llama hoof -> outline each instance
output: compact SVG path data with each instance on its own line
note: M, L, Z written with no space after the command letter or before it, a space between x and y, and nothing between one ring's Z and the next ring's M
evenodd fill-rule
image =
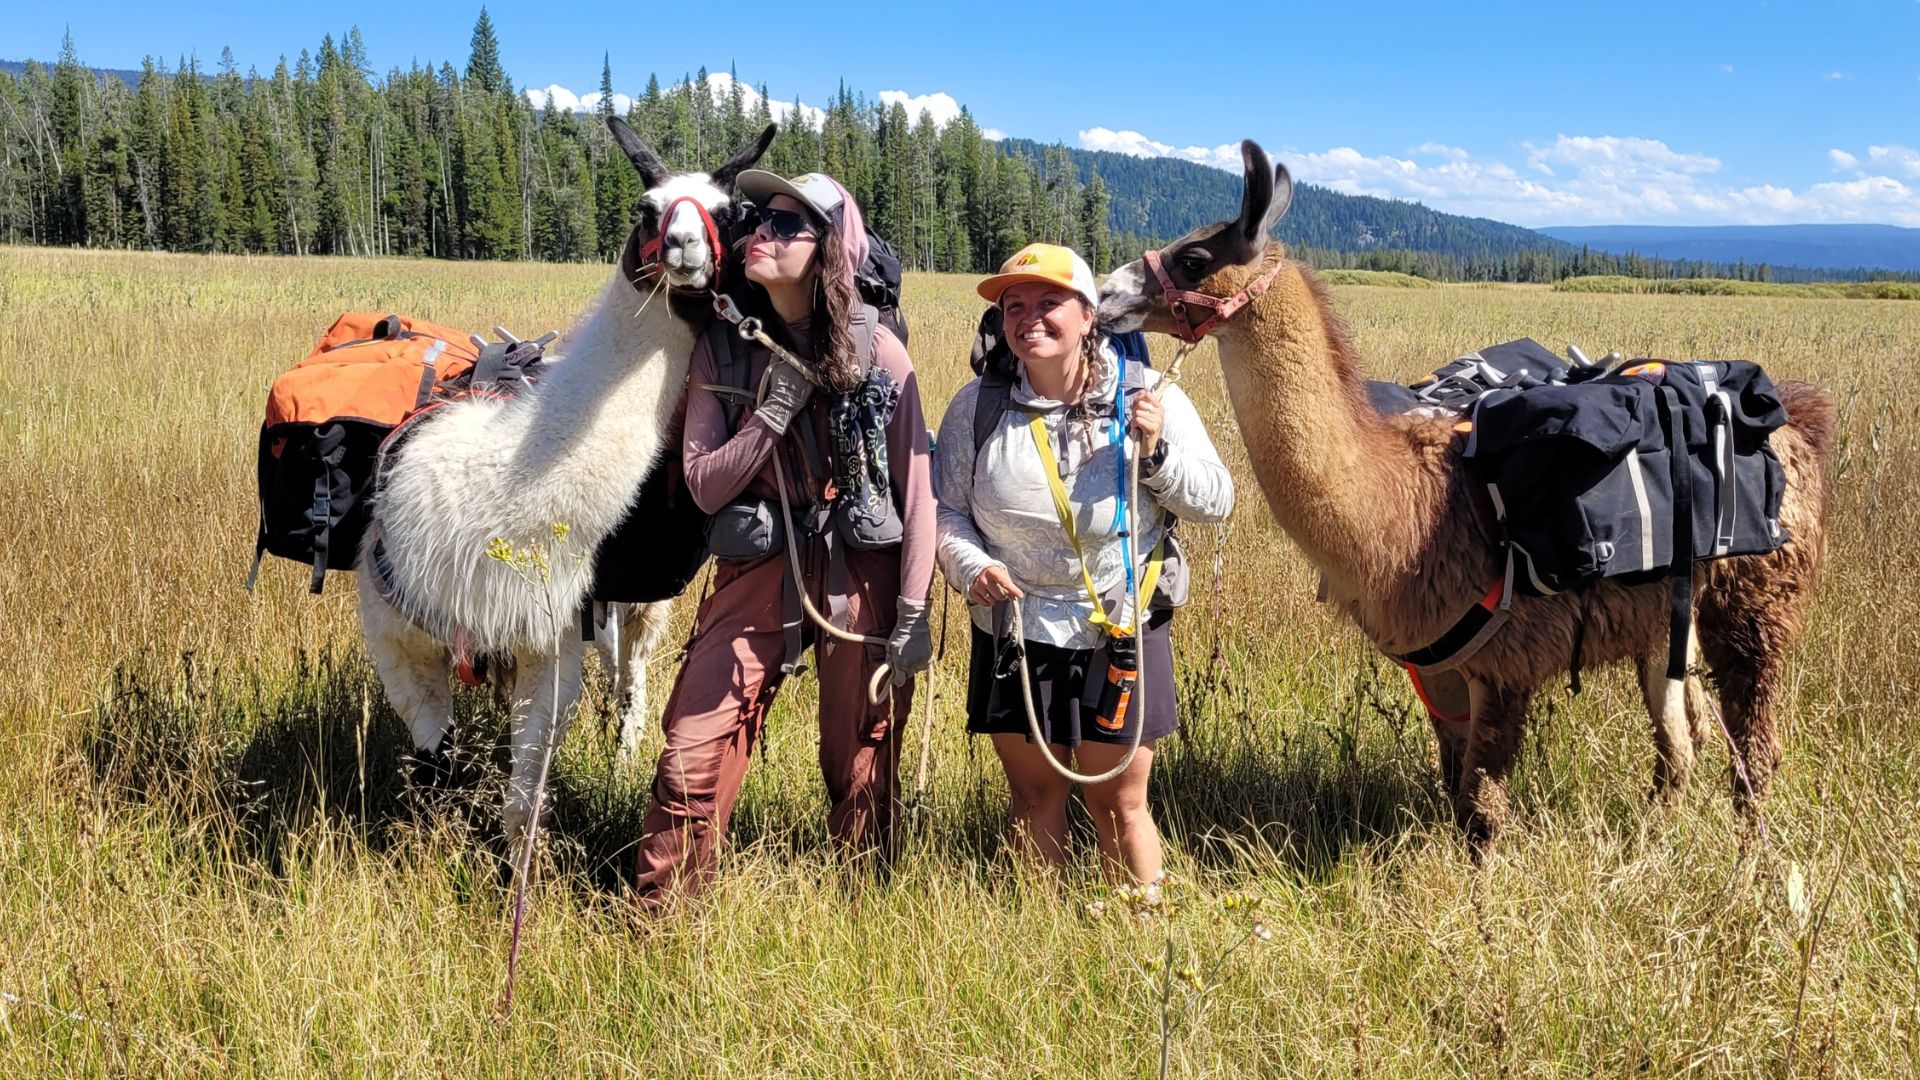
M451 785L453 777L453 766L450 753L443 747L430 750L414 748L406 756L403 763L408 785L416 788L443 789Z
M516 862L523 853L522 848L527 836L530 816L526 807L507 807L502 814L502 836L512 859Z

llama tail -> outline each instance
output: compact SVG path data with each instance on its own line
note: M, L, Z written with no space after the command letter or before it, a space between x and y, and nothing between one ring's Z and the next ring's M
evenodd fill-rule
M1837 412L1832 400L1823 390L1810 383L1792 380L1776 383L1775 389L1788 415L1788 427L1804 438L1816 460L1826 461L1835 444L1837 431Z

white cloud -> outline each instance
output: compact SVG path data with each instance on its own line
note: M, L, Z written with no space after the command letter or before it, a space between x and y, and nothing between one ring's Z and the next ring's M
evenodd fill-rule
M942 127L958 117L961 111L961 104L950 95L944 92L920 95L910 95L904 90L881 90L878 95L879 102L890 107L896 103L903 105L910 123L917 121L922 111L928 111L937 127Z
M1734 66L1730 63L1722 63L1717 66L1717 70L1723 74L1733 74L1735 70Z
M796 108L811 126L817 127L824 123L825 113L823 109L796 101L786 101L768 98L769 113L776 122L785 122ZM709 91L716 103L723 103L728 100L734 81L729 72L710 72L708 76ZM750 84L742 83L741 88L744 108L749 114L755 111L761 98L760 92Z
M1717 179L1727 168L1717 156L1679 149L1657 139L1632 136L1559 134L1550 142L1524 142L1503 160L1440 142L1421 143L1399 156L1344 145L1323 150L1269 147L1299 180L1346 193L1419 201L1440 210L1536 226L1587 223L1771 223L1868 221L1920 226L1920 149L1898 144L1868 146L1863 152L1832 148L1826 163L1844 178L1799 189L1775 184L1734 183ZM1078 133L1081 147L1144 156L1176 157L1239 172L1241 164L1237 146L1183 147L1134 131L1096 127Z
M1827 73L1823 78L1828 81L1847 81L1852 78L1851 74L1840 70L1835 70Z
M1530 162L1567 166L1584 171L1599 170L1608 175L1623 177L1673 173L1688 174L1713 172L1720 168L1720 161L1709 156L1678 153L1661 141L1641 138L1608 136L1591 137L1560 134L1553 143L1543 146L1525 143Z
M1007 133L996 128L983 128L980 133L984 138L993 141L1002 141L1008 137Z
M1109 151L1139 157L1174 157L1236 172L1243 167L1238 144L1225 144L1211 148L1192 146L1177 148L1170 144L1150 139L1140 132L1129 130L1115 131L1102 126L1077 132L1079 146L1084 149Z
M1899 175L1912 178L1920 178L1920 150L1900 145L1891 146L1868 146L1868 156L1874 167L1889 170Z

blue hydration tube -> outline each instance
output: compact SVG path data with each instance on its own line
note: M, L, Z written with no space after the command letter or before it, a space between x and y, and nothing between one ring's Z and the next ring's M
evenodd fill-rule
M1116 484L1117 496L1113 528L1117 530L1122 543L1123 563L1125 569L1127 596L1132 597L1135 591L1134 540L1127 528L1128 494L1127 487L1128 467L1127 456L1129 423L1126 407L1127 356L1120 349L1114 349L1117 367L1115 395L1115 416L1109 437L1109 443L1117 449Z

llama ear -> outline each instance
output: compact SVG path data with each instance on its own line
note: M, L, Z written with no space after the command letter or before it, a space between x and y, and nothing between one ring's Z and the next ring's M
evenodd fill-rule
M664 183L669 177L669 172L654 153L626 122L617 116L607 117L607 125L616 142L629 159L641 177L646 189L651 189Z
M738 173L756 163L769 147L777 132L777 125L770 123L755 141L739 151L728 161L710 175L714 185L724 191L731 190Z
M1276 177L1267 155L1257 143L1249 139L1241 143L1245 171L1245 182L1241 212L1237 222L1239 239L1252 250L1264 250L1263 236L1269 221L1268 215L1274 203Z
M1290 207L1294 192L1294 185L1289 171L1283 162L1274 166L1274 194L1261 231L1261 237L1267 236L1275 225L1284 217Z

